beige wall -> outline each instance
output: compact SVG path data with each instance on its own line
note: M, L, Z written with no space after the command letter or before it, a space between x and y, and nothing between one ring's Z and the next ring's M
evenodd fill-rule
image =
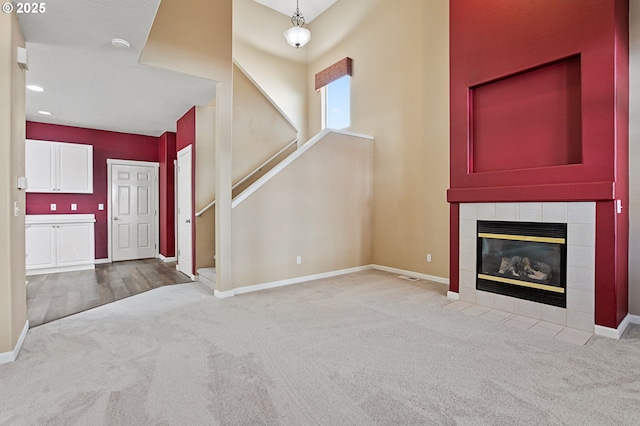
M25 193L17 189L17 178L24 175L25 105L25 74L17 65L16 46L25 46L24 39L20 31L16 15L1 13L0 18L0 92L2 96L0 100L0 354L12 351L15 346L26 321L25 254L24 220L25 202ZM13 202L17 202L21 211L18 216L14 216Z
M640 316L640 264L638 260L640 256L640 2L631 0L630 5L630 127L629 131L630 191L630 199L629 212L630 216L629 257L629 313Z
M234 183L238 182L289 143L297 137L297 131L282 115L245 74L238 68L234 66L233 95L233 170L232 177Z
M214 100L210 105L202 107L196 107L195 158L195 170L196 176L195 201L196 211L199 211L215 199L215 189L213 183L215 179L215 147L213 142L215 138L215 118L216 108ZM215 210L211 209L195 220L197 233L196 242L196 257L195 261L196 269L214 266L215 242Z
M306 46L310 60L308 77L309 130L312 135L320 129L320 94L313 90L313 78L315 73L347 56L353 58L353 77L351 83L351 130L373 135L375 139L375 191L373 261L377 264L443 277L449 277L449 207L446 200L449 178L449 111L448 0L404 0L401 8L395 0L340 0L309 25L313 40ZM431 252L433 263L427 263L426 254Z
M233 210L232 233L234 288L372 264L372 254L373 156L373 140L331 133L307 150L292 163ZM302 256L302 264L296 265L296 256Z
M196 126L201 131L196 133L196 208L205 206L216 194L216 209L207 213L215 214L216 285L221 289L231 286L231 194L233 82L232 59L232 0L162 0L139 62L146 64L198 76L217 81L215 107L211 111L201 108ZM196 266L210 266L212 254L211 246L215 233L209 231L212 218L204 216L196 222ZM213 136L209 134L213 128Z
M233 9L234 16L233 53L234 59L290 119L300 131L301 140L305 141L311 136L306 129L307 121L307 53L306 49L294 49L285 42L283 32L292 25L289 18L252 0L234 0Z

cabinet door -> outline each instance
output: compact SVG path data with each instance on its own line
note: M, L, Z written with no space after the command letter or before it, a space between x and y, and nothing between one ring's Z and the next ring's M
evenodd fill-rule
M55 233L55 228L51 225L27 225L25 234L26 254L26 269L52 268L56 266Z
M58 191L66 193L93 193L93 154L91 145L58 143Z
M51 142L30 140L25 140L25 172L28 179L28 187L27 192L54 192L56 185L55 170L56 154L56 144Z
M94 245L94 223L78 223L76 224L66 224L56 225L56 242L57 264L58 267L93 263L95 258Z

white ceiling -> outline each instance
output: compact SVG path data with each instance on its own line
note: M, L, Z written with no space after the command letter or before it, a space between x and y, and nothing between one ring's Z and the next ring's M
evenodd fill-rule
M44 14L19 14L19 21L25 39L29 58L29 69L26 74L27 84L41 85L46 91L38 93L27 90L26 115L28 120L33 121L157 136L167 131L175 131L177 119L194 105L207 105L215 96L215 85L214 81L139 64L138 60L144 46L159 4L159 0L50 0ZM116 49L111 44L111 38L127 39L132 44L129 50ZM53 115L46 117L38 114L38 110L50 111Z
M298 0L298 6L301 13L304 17L307 24L317 17L337 1L338 0ZM281 13L290 17L292 16L296 9L296 0L253 0Z
M176 122L191 106L208 104L215 96L215 82L205 79L139 64L138 61L153 22L160 0L49 0L46 4L46 12L42 14L18 14L21 29L26 40L29 59L29 70L26 77L27 83L42 86L46 91L39 93L26 91L26 120L155 136L168 131L176 131ZM308 23L333 4L337 0L300 0L299 8ZM295 10L295 0L254 0L290 17ZM126 39L132 45L129 50L116 49L111 44L112 37ZM39 110L50 111L53 115L47 117L39 114Z

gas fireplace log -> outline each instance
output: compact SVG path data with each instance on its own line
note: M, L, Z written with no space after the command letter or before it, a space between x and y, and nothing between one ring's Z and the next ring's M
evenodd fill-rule
M527 257L514 256L512 257L503 257L499 268L498 273L506 275L510 275L516 277L524 277L541 281L547 281L551 276L551 269L549 265L543 262L536 262L532 263Z

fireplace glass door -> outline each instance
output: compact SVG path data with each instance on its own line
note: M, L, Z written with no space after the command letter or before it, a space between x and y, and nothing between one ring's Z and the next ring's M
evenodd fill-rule
M547 223L478 221L477 258L477 289L566 308L565 284L566 280L566 224Z

